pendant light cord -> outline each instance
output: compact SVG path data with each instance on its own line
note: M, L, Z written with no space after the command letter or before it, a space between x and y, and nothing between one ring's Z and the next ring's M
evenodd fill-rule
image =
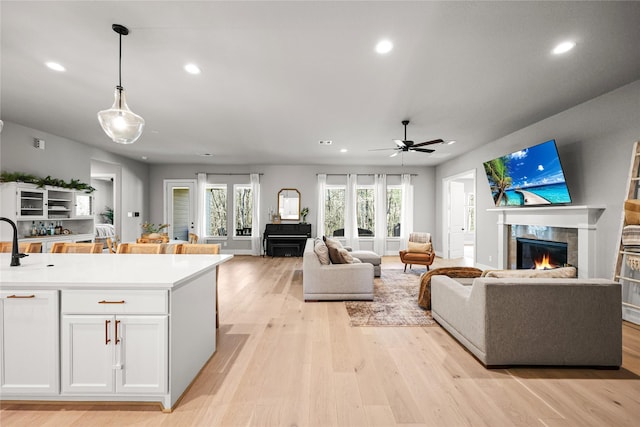
M123 88L121 82L121 70L122 50L122 35L123 34L119 33L119 78L118 89L120 93L122 96L122 92ZM122 97L121 95L119 98L119 109L122 109Z
M119 86L122 87L121 80L121 68L122 50L122 34L119 34Z

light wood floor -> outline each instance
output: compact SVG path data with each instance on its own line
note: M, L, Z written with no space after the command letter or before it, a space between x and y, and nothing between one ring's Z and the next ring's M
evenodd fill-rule
M272 426L528 426L640 426L640 327L626 323L623 327L624 353L622 370L526 368L487 370L440 327L351 327L343 302L303 303L302 298L302 258L238 257L220 267L220 327L218 350L172 414L161 413L157 406L129 405L108 406L91 404L3 404L0 419L1 426ZM384 257L383 268L402 268L397 257Z

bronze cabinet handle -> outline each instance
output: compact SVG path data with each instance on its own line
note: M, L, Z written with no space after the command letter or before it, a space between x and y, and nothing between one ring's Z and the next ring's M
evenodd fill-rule
M115 339L116 337L115 343L116 345L121 342L118 335L118 327L121 321L117 320L116 319L115 326Z
M109 328L110 320L105 320L105 345L108 345L111 340L108 336L108 332Z
M98 304L125 304L125 300L117 301L111 301L101 300L103 301L99 301Z
M22 296L13 294L13 295L8 296L5 298L19 298L26 299L35 298L35 296L34 294Z

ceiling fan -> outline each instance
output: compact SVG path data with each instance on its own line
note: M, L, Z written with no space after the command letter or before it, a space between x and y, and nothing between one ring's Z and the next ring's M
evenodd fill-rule
M431 153L435 151L434 149L424 148L420 148L429 145L436 144L445 142L441 139L437 139L429 141L418 143L417 144L410 140L407 140L407 125L411 122L408 120L403 120L402 123L404 126L404 140L393 140L396 145L397 146L393 148L375 149L369 151L390 150L394 150L395 152L389 156L394 157L403 152L416 152Z

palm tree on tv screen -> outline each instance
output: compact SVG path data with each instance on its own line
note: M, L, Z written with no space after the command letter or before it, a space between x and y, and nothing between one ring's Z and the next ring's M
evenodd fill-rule
M512 179L509 175L508 165L509 159L507 156L499 158L484 163L485 170L490 182L491 188L496 206L508 203L508 196L505 190L510 187L512 183Z

